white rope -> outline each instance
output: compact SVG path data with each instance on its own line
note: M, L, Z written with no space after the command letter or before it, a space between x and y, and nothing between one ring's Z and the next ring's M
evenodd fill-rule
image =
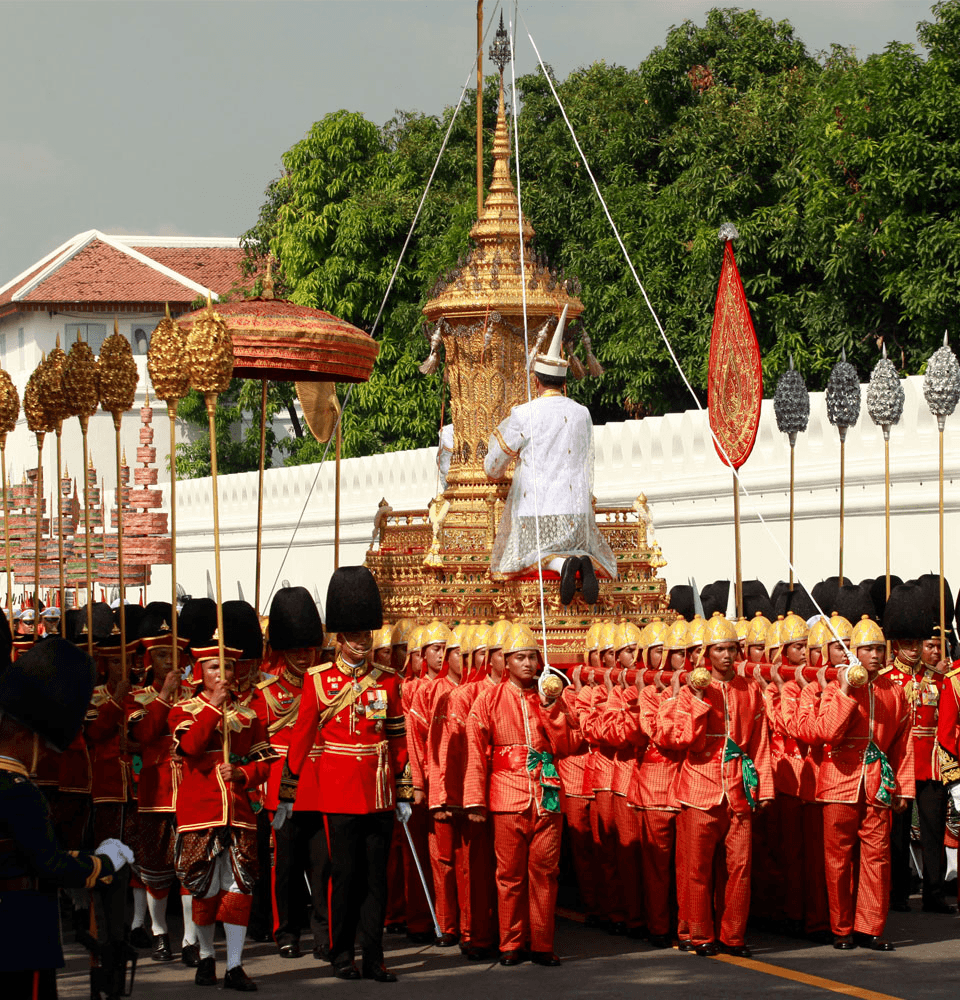
M560 99L523 15L518 15L523 22L542 71L555 99L602 207L630 270L671 358L698 410L704 409L685 373L669 341L616 225L564 107ZM737 486L750 501L755 515L770 537L784 561L804 588L817 610L826 621L836 641L841 642L845 650L849 651L830 623L830 618L813 598L812 593L805 586L799 574L755 504L752 494L743 485L738 470L734 468L729 456L708 421L708 429L716 447L732 470Z
M374 336L409 244L451 133L476 66L477 55L482 52L483 42L475 55L436 159L430 174L416 211L370 332L370 337ZM311 485L283 556L265 605L270 602L315 488L324 463L341 424L342 418L353 394L354 384L350 384L342 404L333 433L326 444ZM484 43L499 4L497 4L487 23L483 38Z
M511 72L512 110L514 130L514 160L518 209L518 216L520 263L525 355L529 356L530 349L528 324L523 231L523 222L519 165L518 104L515 79L515 23L512 19L509 23L511 38ZM533 485L534 517L537 554L537 567L544 662L545 666L549 666L548 660L544 586L539 518L538 486L535 448L530 448ZM531 365L526 365L527 403L532 403ZM532 408L528 407L528 436L532 445L534 437Z

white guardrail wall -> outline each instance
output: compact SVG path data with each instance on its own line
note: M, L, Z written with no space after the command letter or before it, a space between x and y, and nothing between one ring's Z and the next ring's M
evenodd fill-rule
M706 410L686 412L596 427L595 493L599 504L631 504L640 491L647 496L657 537L667 563L662 572L669 585L695 577L699 585L734 575L732 473L717 457L708 433ZM317 472L317 465L267 470L265 477L263 555L261 602L266 607L276 580L316 587L322 599L333 567L334 509L334 464L332 458ZM938 430L923 398L921 376L906 378L903 420L891 430L891 570L905 579L938 569ZM809 428L796 442L796 524L795 559L799 578L809 586L838 571L839 434L827 420L824 394L812 394ZM787 574L789 495L789 444L776 427L772 400L765 400L755 449L740 473L748 495L741 495L743 574L772 586ZM437 488L435 450L423 449L342 461L340 565L361 563L370 542L378 503L384 497L394 509L425 508ZM846 511L844 573L855 581L884 573L884 468L882 432L868 417L864 384L861 418L846 438ZM257 473L220 477L221 558L224 598L236 598L238 580L247 600L254 601ZM213 579L212 482L206 479L178 483L178 579L194 597L206 594L206 571ZM945 436L946 576L960 574L960 561L952 533L960 526L960 497L953 481L960 479L960 412L947 420ZM156 566L147 598L168 599L169 568ZM165 414L155 414L157 437L164 432ZM280 566L292 536L294 540L282 570ZM294 538L294 532L309 493L309 500ZM169 509L166 484L164 509Z

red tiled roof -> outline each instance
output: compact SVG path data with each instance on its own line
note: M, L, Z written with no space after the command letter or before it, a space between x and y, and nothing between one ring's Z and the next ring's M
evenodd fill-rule
M242 276L238 266L245 256L242 248L185 248L153 247L132 245L134 249L189 279L210 288L219 294L226 294L235 283L240 283Z

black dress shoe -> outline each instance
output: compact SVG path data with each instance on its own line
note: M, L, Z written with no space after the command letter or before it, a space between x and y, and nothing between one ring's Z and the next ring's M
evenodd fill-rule
M369 979L382 983L390 983L397 982L397 976L385 968L381 962L379 965L368 964L364 963L362 969L362 978Z
M671 947L672 941L670 935L660 935L650 934L648 938L650 944L659 949L665 949Z
M487 960L493 957L496 951L491 947L479 947L469 946L461 950L463 956L471 961L480 961Z
M611 922L607 927L608 934L616 936L625 936L627 933L627 926L625 922L621 921Z
M752 958L752 952L748 945L735 946L727 945L721 942L720 949L723 953L735 957L748 958Z
M564 562L561 570L560 579L560 600L562 605L569 605L572 601L576 591L576 584L577 574L580 567L580 560L576 557L568 557Z
M434 932L426 931L415 932L407 931L407 937L410 942L416 944L424 944L433 943L435 938Z
M643 940L649 937L649 932L647 926L628 926L627 935L628 937L635 940Z
M197 986L216 986L218 983L214 957L200 958L198 963L194 981Z
M838 935L834 937L833 947L838 950L852 950L856 948L857 944L852 935Z
M871 950L883 952L891 952L895 950L894 944L878 936L859 933L855 933L854 937L858 945Z
M584 600L587 604L592 605L596 604L599 594L599 587L591 559L586 556L580 557L580 570L582 594Z
M329 946L325 944L314 946L313 953L313 957L319 961L330 962L330 955Z
M386 924L385 929L386 933L391 934L401 934L406 933L407 929L406 923L401 921L402 922L393 922Z
M546 967L556 967L561 965L561 959L555 953L551 952L531 951L530 956L530 961L538 965Z
M358 980L362 977L360 971L352 960L351 961L334 967L334 974L338 979L347 980Z
M922 905L922 911L927 912L945 914L953 914L957 912L956 908L947 902L942 898L931 898L924 901Z
M683 952L690 952L695 951L695 947L689 939L682 939L678 941L678 951Z
M601 915L595 914L587 914L584 921L584 926L588 928L605 928L608 922Z
M129 937L129 942L133 947L141 949L152 948L154 943L153 938L144 926L139 926L131 930Z
M911 906L907 900L892 900L890 904L889 909L896 912L911 912Z
M434 943L436 947L445 948L450 947L457 944L459 940L459 936L455 934L444 933L434 939Z
M200 959L199 948L198 944L182 945L181 956L181 961L185 966L195 968L199 966Z
M281 958L288 959L297 959L301 957L301 951L299 942L295 941L288 941L279 946L278 950Z
M258 989L256 984L245 972L240 965L226 971L223 984L223 989L231 989L243 992L254 992Z
M168 934L159 934L154 936L151 956L154 961L161 962L168 962L173 960Z
M523 951L519 949L507 951L502 953L498 963L502 966L515 966L523 963L525 959Z
M720 950L718 943L715 941L710 941L695 946L695 952L698 956L711 957L718 955Z

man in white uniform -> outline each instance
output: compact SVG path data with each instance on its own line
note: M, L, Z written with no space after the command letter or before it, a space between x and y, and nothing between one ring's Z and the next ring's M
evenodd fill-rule
M560 355L566 308L546 355L537 355L533 370L538 398L513 407L490 437L484 469L490 479L502 480L512 460L517 460L512 482L491 555L490 572L512 577L529 571L539 564L560 573L560 601L567 605L573 600L579 575L584 601L594 605L599 595L595 569L602 569L611 579L617 576L616 557L599 532L593 510L594 449L592 420L588 409L563 394L568 363Z

